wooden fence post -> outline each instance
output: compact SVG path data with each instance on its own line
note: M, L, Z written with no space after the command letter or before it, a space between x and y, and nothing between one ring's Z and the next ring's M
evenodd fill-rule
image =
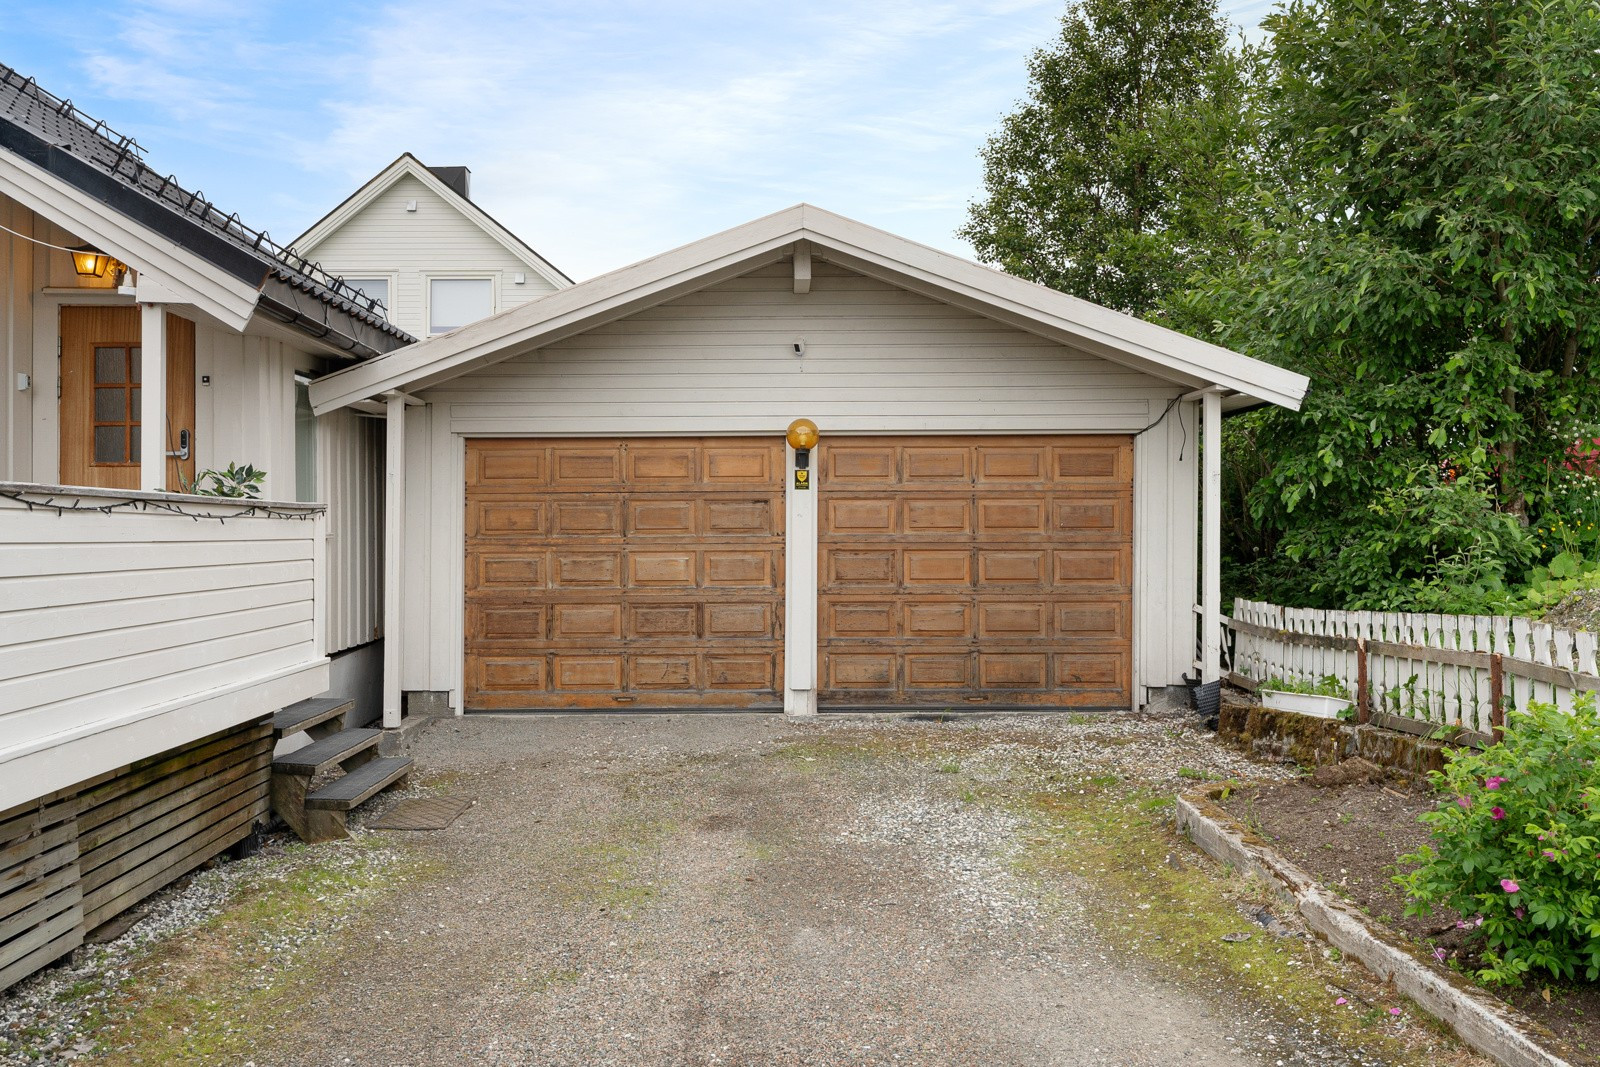
M1490 721L1495 742L1500 742L1503 738L1503 729L1505 720L1503 658L1501 653L1495 652L1490 657Z
M1371 699L1368 681L1368 659L1365 636L1357 637L1356 648L1357 672L1356 690L1357 722L1366 725L1371 719Z

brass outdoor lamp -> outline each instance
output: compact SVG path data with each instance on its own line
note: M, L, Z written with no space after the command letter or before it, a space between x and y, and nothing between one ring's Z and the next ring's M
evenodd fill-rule
M103 278L110 267L113 257L85 243L70 251L74 265L75 272L82 277Z
M810 450L818 443L820 435L816 425L811 419L801 418L793 421L788 428L786 436L788 444L794 449L795 457L794 488L798 490L810 489L811 485L809 466Z

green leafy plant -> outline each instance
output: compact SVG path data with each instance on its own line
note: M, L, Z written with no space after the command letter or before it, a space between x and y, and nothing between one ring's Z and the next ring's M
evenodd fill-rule
M1348 690L1337 676L1329 674L1314 682L1283 678L1274 676L1261 683L1260 689L1291 693L1334 697L1346 700L1352 699Z
M1410 897L1407 915L1427 915L1436 907L1449 907L1465 917L1460 925L1481 941L1482 966L1477 977L1492 985L1520 985L1531 971L1543 971L1564 979L1600 979L1600 762L1600 718L1591 695L1584 695L1570 715L1539 701L1510 716L1502 741L1480 752L1456 749L1444 771L1431 774L1432 783L1444 796L1437 809L1420 817L1432 830L1432 843L1401 860L1415 869L1394 878Z
M241 466L231 462L225 470L207 470L200 472L194 482L185 484L185 491L194 495L255 499L259 497L261 484L266 472L248 464Z

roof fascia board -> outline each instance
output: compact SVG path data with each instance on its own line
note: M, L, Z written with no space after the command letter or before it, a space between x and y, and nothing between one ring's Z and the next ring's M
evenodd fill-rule
M709 265L704 271L678 272L654 284L629 286L623 277L632 267L555 293L444 335L320 378L311 384L311 398L314 414L321 415L400 387L417 393L472 371L554 343L783 259L788 242L777 242L775 247L763 247L730 255L724 263ZM520 329L504 330L504 320L530 310L543 313L530 324ZM615 283L597 296L594 289L602 280Z
M141 271L153 272L187 294L192 305L231 330L242 333L254 312L258 296L257 287L226 274L193 253L177 245L34 164L10 152L0 151L0 183L6 194L34 212Z
M574 282L470 200L462 197L439 179L410 153L404 153L290 244L309 258L316 247L345 225L403 176L412 176L432 192L457 208L458 212L557 289L569 288Z

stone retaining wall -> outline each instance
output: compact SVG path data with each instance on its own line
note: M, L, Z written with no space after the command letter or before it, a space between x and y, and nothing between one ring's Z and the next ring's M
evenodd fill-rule
M1420 774L1444 768L1451 745L1390 729L1270 709L1225 696L1219 714L1218 736L1221 741L1258 759L1270 761L1290 761L1310 767L1332 764L1355 757L1410 774Z

